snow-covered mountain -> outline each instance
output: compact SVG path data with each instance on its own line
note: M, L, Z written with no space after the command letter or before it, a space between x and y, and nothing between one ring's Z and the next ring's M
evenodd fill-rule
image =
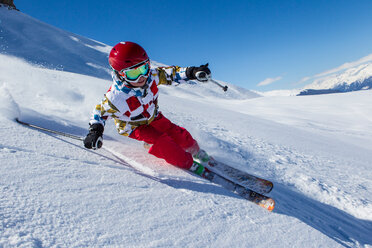
M348 69L341 73L332 74L325 77L318 78L312 83L304 87L304 90L301 91L300 95L323 94L328 93L337 93L364 90L372 89L372 62L368 62Z
M111 77L107 66L107 53L110 51L111 47L101 43L57 28L37 20L27 15L17 11L10 11L6 8L2 6L0 17L0 49L1 53L22 58L31 63L37 66L58 70L66 71L108 79Z
M110 86L107 59L109 46L50 26L19 12L0 7L0 192L0 247L272 247L372 247L372 100L368 91L305 97L259 97L253 92L229 85L228 95L212 84L195 83L176 86L160 86L159 108L169 119L188 129L204 149L219 160L231 163L234 167L274 181L274 189L270 194L276 201L276 209L270 213L216 185L210 183L147 154L140 143L117 134L113 123L108 121L105 128L104 143L105 150L91 151L83 148L81 142L26 128L14 122L15 116L31 123L82 136L86 134L91 110Z

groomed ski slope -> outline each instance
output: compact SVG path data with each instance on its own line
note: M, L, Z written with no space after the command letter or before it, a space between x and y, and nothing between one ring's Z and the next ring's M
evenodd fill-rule
M45 69L9 55L0 55L0 247L258 247L372 247L372 241L372 164L372 109L371 90L342 94L299 97L259 97L252 92L235 90L233 85L227 96L212 84L197 84L161 87L160 108L165 115L176 123L187 128L199 142L201 146L218 159L233 164L238 168L273 181L275 185L271 195L276 201L276 209L270 213L220 187L174 167L147 154L140 143L117 135L112 122L107 122L104 139L105 149L94 151L84 149L81 142L33 130L15 123L15 117L32 123L82 136L86 134L91 110L111 84L109 80L63 71Z

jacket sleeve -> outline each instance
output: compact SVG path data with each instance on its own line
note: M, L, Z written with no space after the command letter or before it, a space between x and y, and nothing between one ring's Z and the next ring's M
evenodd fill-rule
M117 108L110 102L106 96L105 96L103 100L98 104L95 107L92 113L89 124L91 125L94 124L98 123L104 125L106 120L111 118L115 118L116 116L115 114L119 112Z
M168 66L170 67L159 67L155 69L158 71L159 79L159 83L157 84L162 85L160 84L170 85L174 82L179 83L183 83L189 80L186 75L186 67L172 66Z

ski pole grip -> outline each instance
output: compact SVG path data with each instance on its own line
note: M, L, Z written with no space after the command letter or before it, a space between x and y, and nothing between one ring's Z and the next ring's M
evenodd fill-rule
M202 71L199 71L195 73L195 76L197 80L203 82L207 82L209 80L210 76L210 74L209 76L206 72Z

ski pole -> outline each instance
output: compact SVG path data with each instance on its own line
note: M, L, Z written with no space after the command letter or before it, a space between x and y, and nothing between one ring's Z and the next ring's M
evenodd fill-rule
M211 78L209 78L209 82L210 81L215 84L222 88L224 92L225 91L226 92L228 88L228 86L226 85L224 86L219 83Z
M63 136L71 138L77 140L84 141L84 138L70 134L54 130L49 129L39 126L35 125L25 122L21 121L17 118L14 120L19 123L26 126L36 129L42 130L47 132L52 133Z
M215 84L220 87L226 92L228 90L228 86L226 85L224 86L219 83L213 79L212 80L210 73L209 75L203 71L198 71L200 72L196 72L195 77L196 75L197 80L204 82L208 82L209 81Z

